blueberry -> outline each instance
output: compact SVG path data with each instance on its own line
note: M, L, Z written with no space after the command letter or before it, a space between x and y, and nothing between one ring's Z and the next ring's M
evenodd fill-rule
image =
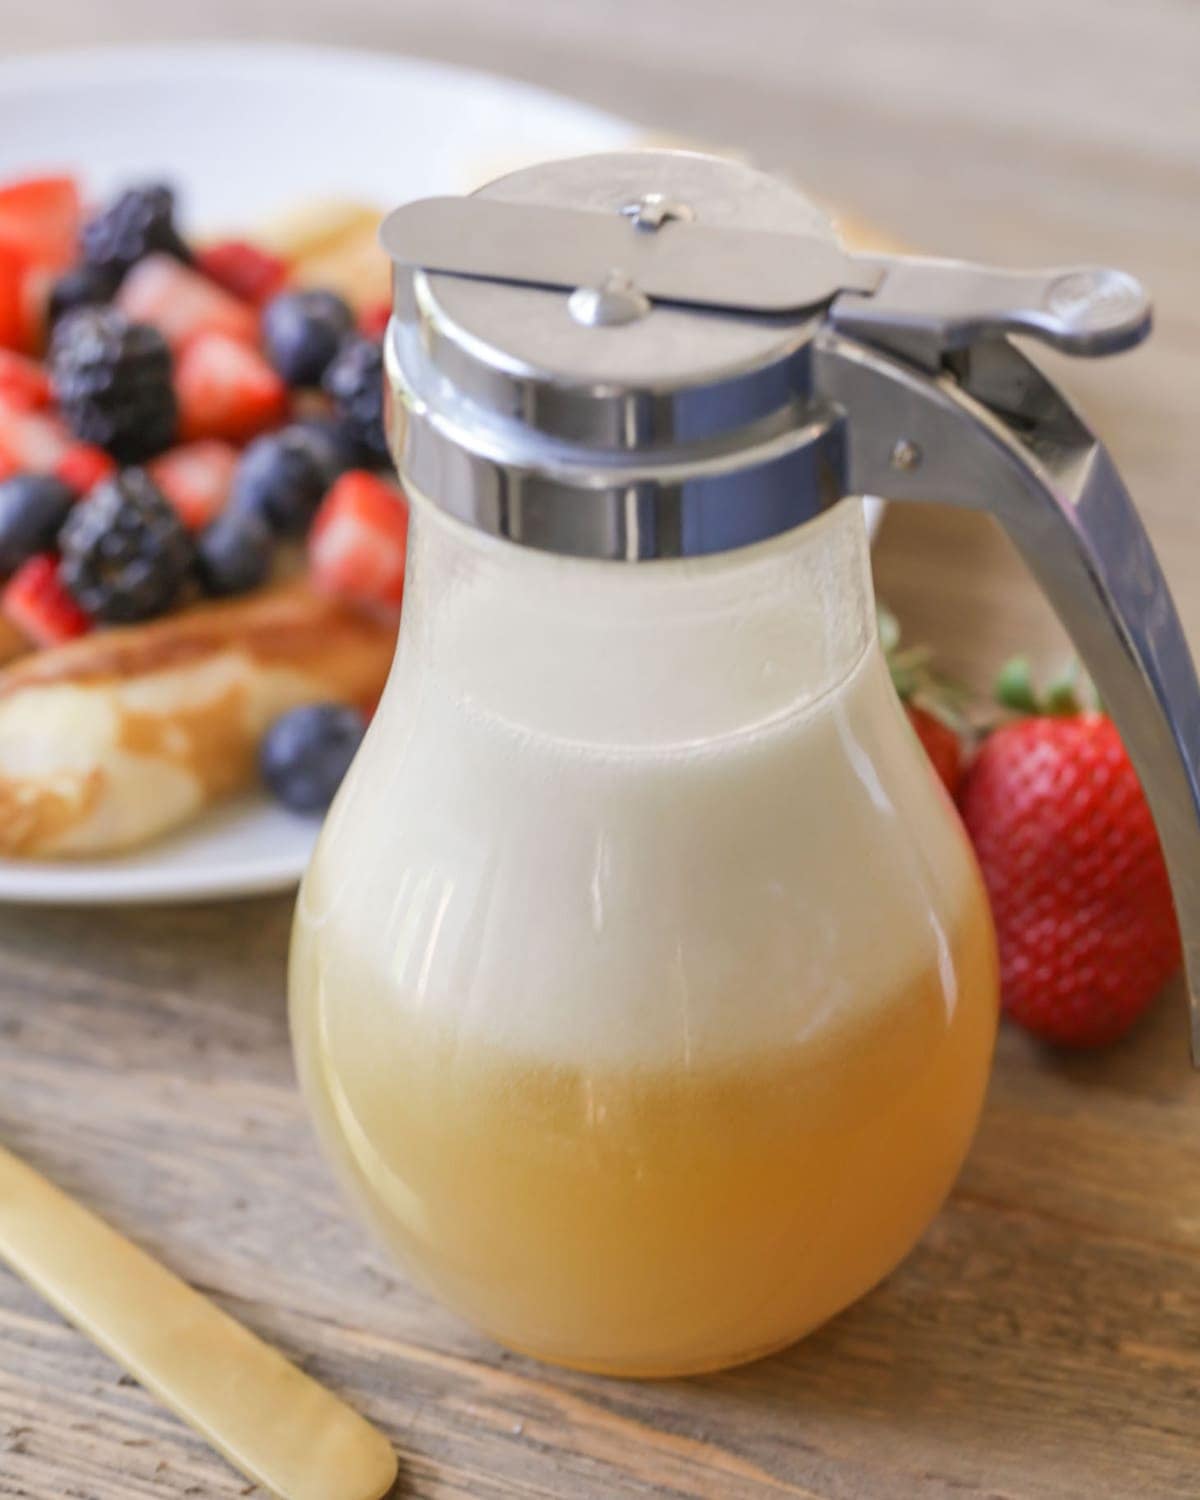
M360 745L366 727L363 714L347 706L329 703L302 707L285 714L270 726L260 748L260 771L268 787L283 804L296 812L321 812L329 806Z
M71 509L75 498L71 488L57 479L47 476L21 474L0 483L0 576L13 572L30 557L53 546L59 530Z
M356 462L366 467L390 467L390 455L383 422L383 364L382 347L378 342L362 337L351 337L344 342L322 379L323 388L332 400L339 425L356 451Z
M264 343L271 362L282 377L292 386L312 386L318 384L344 338L354 327L353 314L344 300L333 292L322 290L305 290L279 294L265 308L262 321Z
M269 527L261 517L250 511L239 512L226 510L203 531L197 542L196 568L201 584L207 593L214 596L230 596L248 592L264 582L270 570L273 551L273 537Z
M230 504L233 511L255 513L277 534L285 536L304 535L330 483L329 453L310 432L300 426L290 426L255 440L241 457L234 478Z
M356 452L338 420L332 417L305 417L294 423L293 427L307 435L315 453L325 472L329 486L344 472L355 465Z

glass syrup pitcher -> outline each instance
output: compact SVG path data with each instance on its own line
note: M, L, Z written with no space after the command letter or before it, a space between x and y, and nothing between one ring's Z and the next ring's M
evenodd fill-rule
M879 648L859 493L938 499L993 510L1016 540L1066 621L1138 764L1164 839L1194 981L1200 874L1200 690L1163 578L1105 450L1006 334L1030 333L1082 354L1128 346L1148 330L1145 295L1121 273L1095 270L1022 275L947 262L849 257L806 198L743 165L685 153L635 152L550 163L497 181L472 198L428 200L394 213L383 233L398 266L386 347L392 444L412 501L409 580L395 666L374 722L325 827L299 899L291 966L293 1031L301 1080L324 1142L382 1235L428 1288L503 1343L557 1362L622 1375L671 1375L722 1367L786 1345L868 1290L905 1255L947 1194L974 1132L989 1069L998 1009L995 945L980 878L960 824L905 720Z

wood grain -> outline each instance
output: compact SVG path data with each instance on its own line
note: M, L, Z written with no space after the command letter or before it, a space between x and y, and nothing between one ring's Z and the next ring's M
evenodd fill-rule
M600 1500L645 1495L732 1500L1194 1500L1200 1486L1200 1081L1187 1069L1182 996L1173 990L1126 1044L1100 1057L1059 1060L1005 1031L981 1133L952 1200L908 1262L874 1294L786 1355L716 1377L646 1386L557 1373L498 1351L408 1287L348 1217L314 1149L293 1088L282 1005L288 903L109 914L0 911L0 1137L383 1424L402 1454L400 1494L439 1500ZM151 0L65 0L5 18L7 48L174 35L274 35L393 47L497 69L578 94L664 130L742 145L924 247L1018 263L1111 259L1145 276L1159 300L1156 339L1118 362L1055 367L1109 437L1163 554L1194 641L1200 641L1198 252L1200 248L1200 12L1179 0L1011 0L1001 8L916 0L909 4L604 0L552 9L533 0L292 0L214 0L186 11ZM0 1274L0 1496L39 1500L238 1496L242 1482L9 1277ZM1063 638L1005 542L985 521L912 506L890 512L876 556L877 582L914 637L930 640L959 674L981 682L1019 645L1052 660Z

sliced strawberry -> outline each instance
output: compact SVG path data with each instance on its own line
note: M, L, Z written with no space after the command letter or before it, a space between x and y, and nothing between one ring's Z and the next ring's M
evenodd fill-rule
M280 377L257 351L222 333L204 333L192 339L177 360L175 380L180 409L180 436L185 442L203 438L220 438L235 442L246 440L281 420L287 409L288 393Z
M43 364L12 351L0 348L0 400L11 407L29 410L45 408L53 402L53 390L49 375Z
M0 242L0 349L24 350L27 339L27 317L25 307L25 285L28 272L28 262L18 251Z
M176 447L152 462L148 467L150 474L190 530L199 531L212 521L223 508L228 497L238 459L237 451L228 443L211 439L195 441Z
M200 251L197 257L197 266L211 281L240 300L259 308L287 283L290 268L285 260L248 242L240 240L227 240L212 245Z
M398 488L366 470L353 470L341 475L324 500L309 535L309 560L313 581L322 589L370 603L398 607L403 595L408 522L408 504Z
M74 444L74 440L62 422L56 417L43 412L25 410L0 397L0 455L17 469L38 473L54 473L68 451Z
M219 333L251 345L258 341L258 318L255 311L201 274L167 254L153 254L138 262L125 276L116 298L116 305L130 320L157 326L177 355L193 340L205 334Z
M392 314L392 305L390 300L369 303L359 312L358 325L361 334L376 341L382 337Z
M92 620L78 605L61 580L58 558L54 553L42 553L28 559L12 576L0 597L0 611L35 645L47 648L87 633L92 627Z
M46 265L32 264L27 267L20 287L20 316L21 320L20 347L26 354L39 355L44 352L47 340L49 302L56 275L55 270Z
M78 495L84 496L99 483L117 471L117 464L104 449L85 443L76 443L69 447L55 466L53 471L54 475L75 490Z
M25 179L0 187L0 242L15 250L30 264L57 270L69 264L75 254L81 221L80 195L75 180L67 176L47 176Z

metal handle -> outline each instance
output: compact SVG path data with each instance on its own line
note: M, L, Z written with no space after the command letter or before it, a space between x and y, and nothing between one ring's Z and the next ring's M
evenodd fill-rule
M826 329L817 340L817 388L848 413L848 490L894 498L932 500L988 510L1002 523L1056 609L1105 701L1145 790L1164 850L1182 936L1190 1002L1192 1062L1200 1068L1200 689L1194 664L1164 576L1138 515L1107 451L1053 385L1028 360L1003 339L971 349L958 372L933 375Z
M1112 268L1086 267L1017 271L941 259L900 258L871 261L881 277L873 292L842 292L831 305L829 319L844 331L935 366L942 354L1010 333L1031 335L1072 356L1094 356L1117 352L1136 345L1150 332L1151 299L1140 283L1128 273Z

